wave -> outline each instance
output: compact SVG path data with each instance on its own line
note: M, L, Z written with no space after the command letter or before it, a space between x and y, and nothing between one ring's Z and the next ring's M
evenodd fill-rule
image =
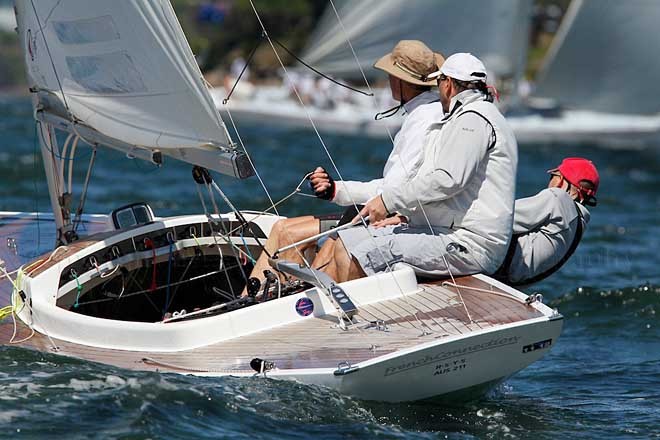
M573 291L562 295L552 300L549 305L557 308L566 316L599 316L605 314L612 317L623 316L655 317L660 305L660 286L655 286L651 284L644 284L636 287L627 287L619 289L600 290L586 287L580 287Z

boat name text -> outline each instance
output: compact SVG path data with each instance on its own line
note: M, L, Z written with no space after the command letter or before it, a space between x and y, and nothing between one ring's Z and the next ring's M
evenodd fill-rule
M446 351L441 351L434 355L426 355L417 359L397 365L389 367L385 370L384 376L388 376L441 361L455 357L463 356L467 354L513 344L516 344L520 338L516 336L501 338L495 338L485 342Z

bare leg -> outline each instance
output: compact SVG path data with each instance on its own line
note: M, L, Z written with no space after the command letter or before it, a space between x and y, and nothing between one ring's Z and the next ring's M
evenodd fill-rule
M322 267L322 270L337 282L342 282L367 276L358 263L348 252L340 239L329 239L322 247L313 263L313 267Z
M299 217L281 220L274 224L264 247L271 256L278 249L316 234L319 232L319 220L312 216ZM268 255L263 251L257 260L250 276L255 277L262 281L265 279L263 271L271 268L268 262ZM302 259L301 255L304 250L316 243L310 242L279 254L281 258L291 261L302 263ZM242 291L242 296L247 295L247 287Z
M336 272L337 272L335 280L338 282L343 282L364 277L366 275L357 261L346 249L341 240L337 240L337 244L335 246L334 259L336 266Z

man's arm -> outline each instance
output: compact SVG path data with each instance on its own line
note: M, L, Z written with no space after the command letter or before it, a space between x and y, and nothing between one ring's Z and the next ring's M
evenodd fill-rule
M515 202L513 234L525 234L535 230L548 223L552 212L552 206L556 205L555 196L551 191L546 189L533 196L516 200Z
M348 206L354 204L352 203L363 204L378 194L382 187L384 179L380 178L368 182L350 181L335 181L335 196L331 201L341 206Z
M433 154L434 166L432 171L424 174L419 174L407 184L396 187L385 186L382 195L382 199L388 211L392 212L396 211L407 214L418 205L418 201L424 204L450 198L462 191L476 172L486 155L488 149L492 142L492 128L489 123L480 116L471 112L460 116L449 126L445 127L444 139L441 144L429 146L434 149ZM428 141L432 143L437 136L430 136Z

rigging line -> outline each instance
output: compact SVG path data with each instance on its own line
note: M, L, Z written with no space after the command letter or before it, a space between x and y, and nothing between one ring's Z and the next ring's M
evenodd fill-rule
M291 193L284 197L274 204L263 211L259 213L254 217L251 218L251 222L264 215L269 211L287 200L297 194L303 195L307 195L300 193L301 189L300 188L312 173L310 172L305 175L298 186ZM231 235L243 227L241 225L229 231L228 235ZM315 196L309 195L311 197L317 197Z
M220 235L230 246L233 255L236 260L240 261L238 256L240 253L245 254L231 239L231 236L227 236L227 229L220 214L213 194L211 184L206 184L207 189L216 214L221 228L224 232L224 234L220 233ZM213 228L213 224L209 222L210 231L213 236L217 247L220 254L222 254L220 247L215 238L215 232ZM242 265L240 265L240 273L247 284L248 278ZM235 295L231 283L229 283L231 293ZM223 260L221 258L220 262L221 268L222 266ZM229 274L226 274L228 282L229 282ZM235 253L238 249L239 254Z
M356 62L369 91L373 92L370 84L368 80L348 35L348 34L334 3L334 0L329 0L335 14ZM416 200L418 204L432 235L438 236L446 250L446 243L445 238L440 234L435 233L423 205L416 195ZM394 146L394 139L392 135L390 127L385 123L385 128L392 143ZM400 156L398 156L399 162L407 175L408 173L408 169ZM444 254L443 255L443 260L449 273L453 279L453 275ZM374 106L378 111L378 107L374 97ZM459 291L459 297L460 295L460 290L457 286L457 291Z
M275 204L263 180L250 155L248 150L245 145L231 113L230 107L227 102L225 106L226 111L241 146L252 168L255 172L255 176L256 176L268 199L276 215L280 216ZM308 268L312 267L307 261L302 253L296 249L297 253ZM285 227L285 231L290 240L291 238L289 232Z
M340 179L343 180L342 176L318 130L308 109L301 97L295 85L291 80L290 76L279 55L272 41L267 32L259 14L252 0L250 0L250 4L258 20L263 32L269 43L278 61L290 83L292 84L292 88L300 103L305 111L307 117L334 169ZM296 251L299 255L307 267L311 270L311 266L296 246ZM357 205L354 199L350 193L348 195L357 211ZM320 284L322 284L314 272L312 272L314 276ZM367 227L366 222L361 218L364 227ZM287 230L285 230L291 242L291 237ZM382 255L382 252L378 246L376 247ZM389 270L391 271L390 265L386 262ZM375 242L374 238L370 236L371 240ZM395 277L395 282L398 286L398 282ZM402 291L400 285L398 290ZM267 191L264 185L264 189Z
M272 257L268 251L259 239L258 235L257 235L252 226L252 222L248 222L239 210L235 208L233 204L230 200L217 184L215 181L211 181L210 185L219 193L225 202L228 206L235 214L239 223L241 223L244 229L247 228L252 234L252 238L254 238L258 245L267 256ZM226 234L227 232L226 228L225 230Z
M461 293L460 289L455 281L454 277L452 273L449 269L449 265L444 254L442 256L444 262L448 269L449 274L456 289L458 295L464 308L470 323L474 322L469 312L466 304Z
M241 79L244 73L247 69L257 49L261 44L261 39L255 44L255 45L252 49L240 73L234 83L234 84L226 97L222 100L223 105L226 105L232 95L234 91ZM259 38L263 38L263 34L262 36Z
M214 229L214 222L212 217L206 209L201 190L199 188L200 184L197 184L198 193L203 205L212 238L220 256L219 265L219 270L223 270L232 295L235 297L235 293L229 276L228 269L224 265L223 253L220 245L217 240L216 233ZM226 234L227 230L225 227L222 217L220 216L210 184L206 185L209 195L209 196L216 212L220 226L225 232L225 235L218 231L218 233L228 245L235 260L240 262L239 255L244 253L237 245L233 243L231 236ZM243 266L239 264L239 270L245 282L247 283L248 279Z
M72 187L73 167L73 162L75 158L75 154L80 138L77 134L73 142L69 155L68 181L68 191L71 195L72 191Z
M480 288L469 286L459 285L464 289L474 291L486 293L503 297L512 300L521 304L527 304L525 300L520 299L510 294L497 291ZM456 287L455 283L449 283L451 282L443 281L441 286L449 286Z
M34 140L33 151L33 182L34 194L35 208L37 224L37 237L34 257L39 256L39 251L41 239L40 225L39 202L37 179L37 144L38 140L37 125L35 124Z
M53 70L54 74L62 95L63 102L71 118L70 108L69 108L59 75L55 66L45 34L40 20L33 0L30 0L31 5L35 15L35 17L39 26L41 35Z
M76 211L75 217L73 223L73 232L77 231L77 229L82 219L82 215L87 194L88 187L90 180L92 171L95 161L97 150L95 146L92 151L84 184L80 199L79 205Z
M65 140L62 150L61 155L66 158L68 147L74 135L73 133L69 133ZM64 168L66 160L60 160L59 168L59 172L60 178L63 182L65 182L64 175ZM66 186L63 184L64 188L66 193Z
M156 290L144 289L129 293L125 293L120 297L109 297L100 299L96 299L82 302L79 302L79 306L83 306L112 301L117 301L123 298L127 298L139 295L144 295L158 312L160 313L161 309L152 302L148 294L166 288L166 285L161 285L156 288ZM220 274L225 269L213 271L190 278L189 279L171 283L172 287L181 285L209 277L210 276ZM133 287L127 283L124 288ZM233 270L236 266L228 268ZM141 283L138 283L139 287L142 287Z
M237 135L239 141L260 183L276 214L279 216L279 213L274 202L261 177L244 143L236 125L230 110L229 105L225 105L230 121ZM305 257L303 253L295 246L295 251L301 259L301 260L308 269L312 269L311 264ZM345 317L350 323L350 318L346 314L338 305L336 308L341 316ZM287 228L282 228L290 241L293 242L291 235ZM312 274L316 280L320 285L324 285L313 270ZM270 44L274 51L275 50L271 42ZM254 5L252 5L256 15L256 9L254 9ZM279 60L279 57L275 51L275 53ZM301 98L296 91L299 99ZM264 33L266 32L262 25ZM280 65L283 66L280 59ZM294 86L294 91L296 90Z
M197 253L193 254L185 269L184 270L182 275L178 282L179 284L184 279L188 272L192 264L198 255L196 254ZM176 287L173 292L169 302L166 307L168 310L172 304L180 286L175 283Z
M249 0L250 4L261 27L263 32L269 43L279 63L292 86L293 91L304 109L312 127L332 165L339 178L343 180L342 176L337 167L314 122L308 109L293 82L281 58L268 34L259 14L252 0ZM295 248L297 253L301 256L302 260L308 269L312 269L310 264L299 250ZM337 310L350 322L351 320L341 308L337 305ZM313 270L312 273L320 285L324 285ZM357 204L349 192L349 196L355 208L357 209ZM272 205L272 201L265 186L264 187ZM366 222L361 218L363 226L366 226ZM287 234L292 242L290 235L287 230ZM340 319L340 325L344 322ZM371 238L375 243L375 240L372 236ZM377 245L376 249L380 249ZM257 174L255 168L255 174Z
M174 242L168 239L169 243L168 266L167 270L166 285L166 290L165 301L163 311L163 316L165 315L168 309L168 306L170 302L171 278L172 267L173 253L173 246Z
M195 187L196 189L205 214L207 219L207 223L210 229L210 235L213 240L216 247L220 255L222 255L222 251L218 242L217 237L213 229L213 221L215 221L209 212L206 205L202 192L200 188L201 185L196 184ZM228 245L232 251L233 256L237 259L235 248L240 252L244 252L235 245L231 239L230 234L228 237L222 234L219 234ZM193 236L199 247L201 247L197 238ZM221 217L219 221L222 221Z
M361 90L352 87L346 84L344 84L321 72L313 67L297 56L291 51L283 44L279 41L273 37L272 40L286 51L290 55L303 65L316 73L326 79L340 86L366 96L372 97L374 96L373 92L365 92Z

